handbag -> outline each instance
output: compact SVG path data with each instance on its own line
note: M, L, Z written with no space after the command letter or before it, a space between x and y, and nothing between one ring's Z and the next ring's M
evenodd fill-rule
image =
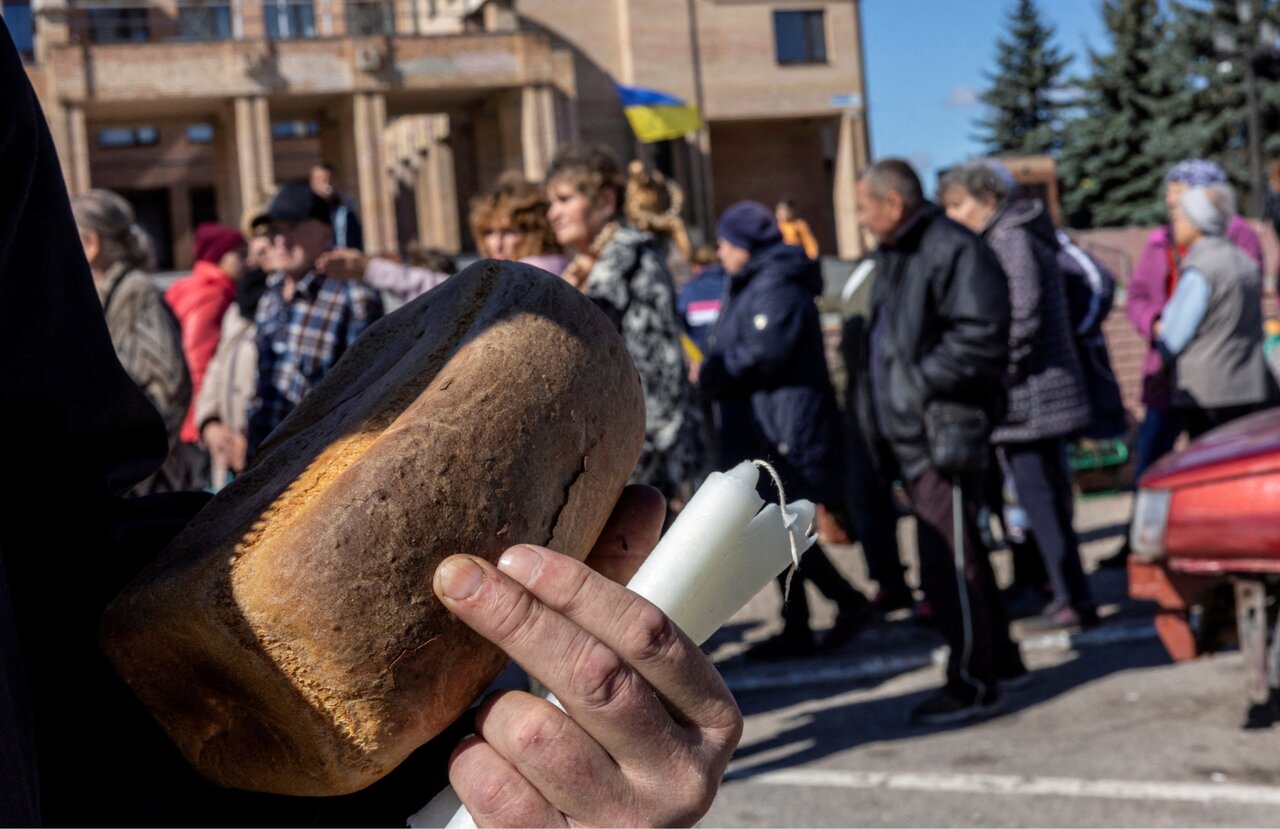
M935 468L945 475L971 475L983 472L988 464L991 427L987 415L980 409L970 405L946 400L933 400L925 405L924 422L930 458Z

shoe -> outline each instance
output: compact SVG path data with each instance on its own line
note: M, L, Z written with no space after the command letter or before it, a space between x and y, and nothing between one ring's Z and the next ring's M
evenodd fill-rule
M1118 569L1125 568L1131 551L1127 539L1117 552L1109 556L1098 561L1098 567L1106 569Z
M785 631L751 646L744 654L744 658L750 661L763 661L768 662L809 657L818 653L812 632L806 629L802 632Z
M1100 622L1096 609L1090 607L1079 611L1070 606L1054 605L1050 604L1042 613L1022 620L1023 629L1035 632L1049 632L1073 629L1085 629L1096 627Z
M832 626L823 639L820 650L825 653L830 653L838 650L855 638L874 621L874 614L869 604L863 604L852 610L840 610Z
M1001 591L1000 597L1005 606L1008 618L1012 620L1025 618L1037 615L1044 611L1049 602L1049 598L1041 591L1029 586L1014 584Z
M990 715L999 709L1001 702L998 687L994 683L981 696L970 686L947 686L912 710L910 717L912 723L918 725L945 725L972 721Z
M1005 664L998 664L995 670L997 681L1002 690L1018 690L1028 685L1032 679L1032 675L1019 656L1015 662L1009 662Z
M911 590L905 586L891 590L880 589L870 601L870 608L873 615L881 619L904 610L914 610L915 600Z

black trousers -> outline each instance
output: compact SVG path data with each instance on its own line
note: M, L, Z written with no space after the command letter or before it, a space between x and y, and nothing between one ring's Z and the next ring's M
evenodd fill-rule
M845 502L852 534L862 547L870 578L877 582L879 589L886 593L909 593L897 538L898 511L893 502L889 486L879 479L872 458L860 435L845 431Z
M1074 498L1067 462L1064 438L1056 438L1029 443L1006 444L1003 448L1012 471L1019 501L1026 513L1030 530L1043 559L1055 605L1074 607L1077 611L1092 611L1095 606L1081 562L1078 540L1073 524Z
M950 646L947 668L947 685L975 688L981 693L993 684L1001 667L1021 664L1018 649L1009 636L1007 617L1001 604L987 550L983 549L977 533L977 516L982 496L982 481L975 477L960 484L962 542L956 555L954 509L955 488L952 481L931 468L908 484L916 516L921 586L933 610L936 626Z
M805 581L812 582L824 596L838 605L840 613L857 611L867 600L836 568L819 544L815 543L801 558L801 565L792 581L790 593L783 605L784 632L791 634L809 629L810 608L805 589ZM787 572L778 576L778 585L785 591Z

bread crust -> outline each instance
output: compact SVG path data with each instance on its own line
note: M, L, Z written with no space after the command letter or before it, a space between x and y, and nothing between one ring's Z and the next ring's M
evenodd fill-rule
M146 570L111 604L102 618L101 641L107 656L194 766L209 779L224 786L290 795L330 795L351 792L373 783L458 717L506 663L505 656L451 616L432 593L432 574L443 557L464 552L494 560L513 543L541 544L581 559L588 553L641 454L645 408L639 380L621 338L601 312L563 281L528 265L481 261L373 326L268 440L252 466L220 493Z

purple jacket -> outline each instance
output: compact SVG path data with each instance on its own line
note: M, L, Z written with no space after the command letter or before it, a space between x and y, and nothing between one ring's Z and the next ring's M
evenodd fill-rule
M1153 341L1152 327L1159 318L1170 297L1168 289L1170 236L1168 225L1155 229L1149 237L1139 260L1132 272L1127 288L1125 312L1136 329L1149 344ZM1162 366L1160 353L1150 346L1144 362L1142 402L1148 407L1167 408L1171 402L1171 386ZM1227 229L1227 238L1258 262L1260 273L1263 267L1263 256L1260 241L1252 226L1243 218L1237 215L1232 217Z

